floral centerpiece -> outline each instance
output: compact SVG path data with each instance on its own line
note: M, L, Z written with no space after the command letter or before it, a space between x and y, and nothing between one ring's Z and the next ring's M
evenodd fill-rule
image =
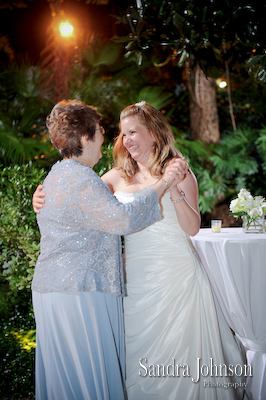
M241 217L243 221L243 230L246 232L263 232L264 230L266 210L266 203L265 199L261 196L252 196L250 192L242 188L239 193L237 198L231 201L230 206L230 215L232 215L236 218Z

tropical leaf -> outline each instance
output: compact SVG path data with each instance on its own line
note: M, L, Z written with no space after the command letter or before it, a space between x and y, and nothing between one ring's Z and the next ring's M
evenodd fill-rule
M164 89L159 87L148 86L141 89L137 96L137 97L134 102L139 102L144 100L155 108L159 110L163 110L162 109L170 104L173 98L173 95L164 91Z
M42 154L49 152L50 144L49 140L44 140L44 133L41 127L45 125L45 119L51 104L45 100L40 98L39 93L39 80L40 68L28 65L22 61L20 65L15 62L10 64L8 69L0 72L0 159L2 163L23 163L26 161L30 161Z
M95 68L101 66L109 66L115 63L118 59L121 53L121 47L119 46L115 43L111 42L106 42L108 43L98 43L98 46L88 50L84 52L83 56L85 60L91 67Z
M5 161L5 163L20 164L24 163L26 161L31 161L37 156L43 153L47 153L50 146L50 142L42 142L34 138L30 138L18 137L17 132L5 130L5 128L1 126L0 131L0 151L1 159Z
M22 163L25 159L25 154L23 145L17 136L13 131L9 130L9 131L4 129L6 128L2 127L1 126L0 135L0 148L1 158L6 162Z

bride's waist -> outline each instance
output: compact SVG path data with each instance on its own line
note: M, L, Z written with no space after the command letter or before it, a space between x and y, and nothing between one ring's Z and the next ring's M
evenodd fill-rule
M135 257L141 254L143 255L151 256L151 254L156 257L173 256L186 256L184 257L190 256L193 251L193 246L188 236L182 231L166 231L150 229L149 230L145 229L136 233L125 236L125 245L127 257L131 255Z
M133 238L142 237L145 239L146 237L151 236L157 237L159 235L163 235L167 237L169 236L173 236L177 238L183 238L187 236L179 225L174 226L172 225L161 225L156 223L143 229L137 232L127 235L125 236L130 238L133 237Z

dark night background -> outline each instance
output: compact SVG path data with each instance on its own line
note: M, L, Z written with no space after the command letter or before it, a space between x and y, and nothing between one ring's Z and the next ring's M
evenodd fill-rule
M0 1L0 35L8 35L10 43L17 55L23 54L28 56L31 62L37 63L41 52L45 46L47 37L47 29L52 20L50 7L47 0L35 0L28 4L27 8L19 8L10 9L2 8L6 2ZM71 0L65 0L62 5L66 18L69 16L77 21L81 31L89 33L93 32L106 37L111 38L116 32L117 28L115 18L111 16L116 14L117 10L118 1L110 1L108 5L103 5L85 4L85 1Z

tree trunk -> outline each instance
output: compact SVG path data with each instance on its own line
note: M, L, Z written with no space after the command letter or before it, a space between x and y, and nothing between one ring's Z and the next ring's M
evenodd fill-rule
M197 65L195 73L194 74L191 70L188 75L188 85L190 97L190 103L191 135L192 139L210 143L219 143L220 137L218 115L216 97L216 86L214 78L207 78L201 68ZM187 73L188 71L188 65L187 67Z

